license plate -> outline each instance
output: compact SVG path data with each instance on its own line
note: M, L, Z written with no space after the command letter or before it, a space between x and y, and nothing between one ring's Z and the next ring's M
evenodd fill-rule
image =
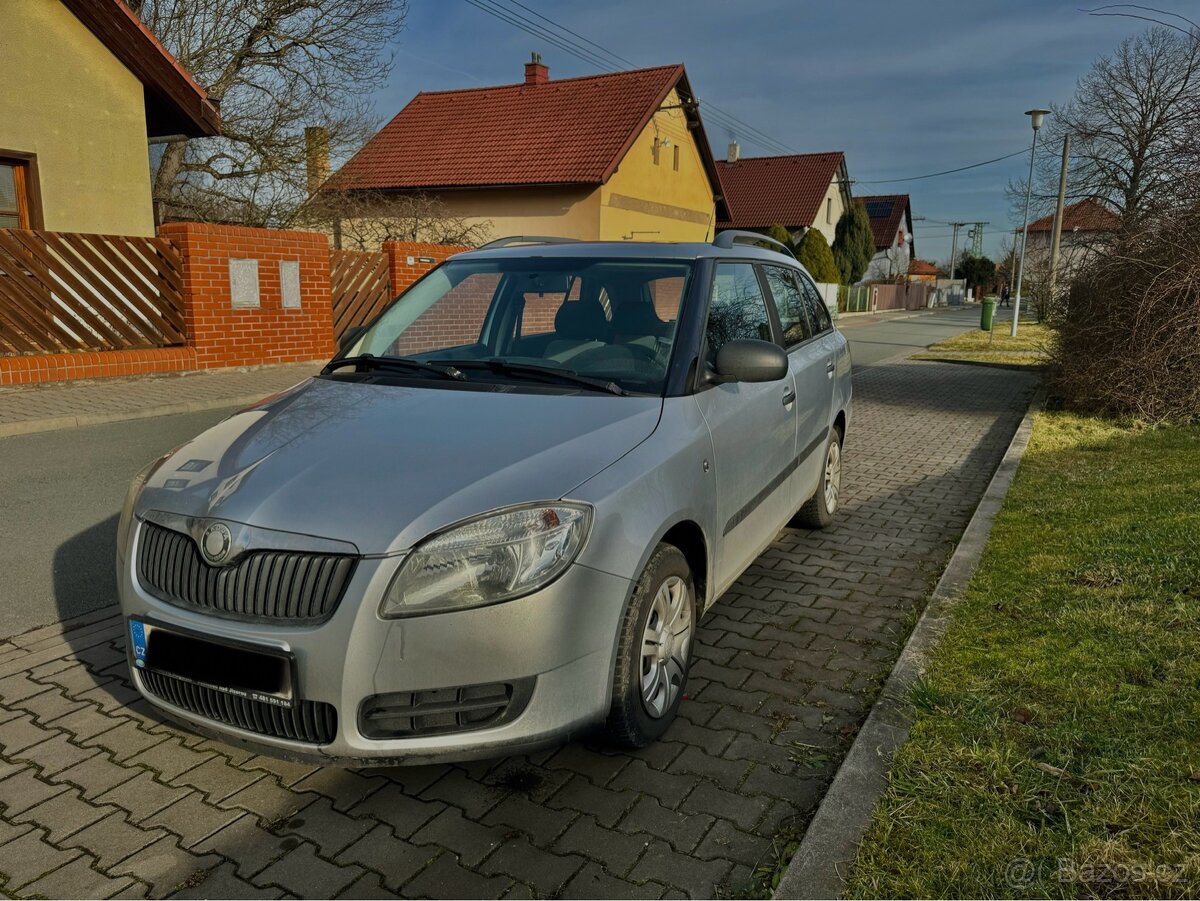
M282 707L293 706L294 659L291 655L273 648L233 641L220 640L172 628L168 629L138 618L130 618L129 626L134 665L139 669L156 671L199 686L231 695Z

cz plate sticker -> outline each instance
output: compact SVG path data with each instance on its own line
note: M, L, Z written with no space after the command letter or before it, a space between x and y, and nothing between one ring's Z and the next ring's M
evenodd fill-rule
M145 625L140 621L131 619L129 622L135 665L139 668L144 668L146 664L147 645Z

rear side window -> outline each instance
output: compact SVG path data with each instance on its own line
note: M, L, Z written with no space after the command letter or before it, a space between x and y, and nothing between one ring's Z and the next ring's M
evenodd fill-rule
M808 339L812 334L808 317L806 313L806 303L794 273L781 267L768 266L764 269L772 297L777 309L786 346L792 347Z
M832 321L827 307L820 294L812 283L807 278L797 277L800 283L804 293L810 316L814 324L814 328L817 333L822 333L832 329Z
M709 307L706 333L707 361L715 364L717 352L728 341L747 339L773 340L765 299L753 265L749 263L720 263L716 268Z

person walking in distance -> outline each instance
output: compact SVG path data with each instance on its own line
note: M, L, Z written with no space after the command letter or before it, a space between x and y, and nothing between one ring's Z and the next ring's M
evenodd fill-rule
M1005 307L1010 305L1010 288L1005 284L1002 288L1000 298L1000 306Z

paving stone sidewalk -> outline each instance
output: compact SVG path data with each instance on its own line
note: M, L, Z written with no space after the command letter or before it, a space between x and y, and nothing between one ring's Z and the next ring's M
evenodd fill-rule
M78 381L38 385L0 387L0 435L5 431L15 432L22 425L65 427L175 412L188 412L228 405L246 404L288 387L319 371L321 361L256 367Z
M112 608L0 642L0 890L16 897L709 897L747 894L754 886L756 868L775 866L774 836L806 824L998 462L1036 385L1034 375L938 363L905 362L877 365L856 376L856 413L847 442L844 509L835 527L824 533L788 529L720 601L700 628L688 699L664 741L632 754L579 742L529 756L451 766L348 770L284 762L200 738L160 720L129 686L120 621Z

